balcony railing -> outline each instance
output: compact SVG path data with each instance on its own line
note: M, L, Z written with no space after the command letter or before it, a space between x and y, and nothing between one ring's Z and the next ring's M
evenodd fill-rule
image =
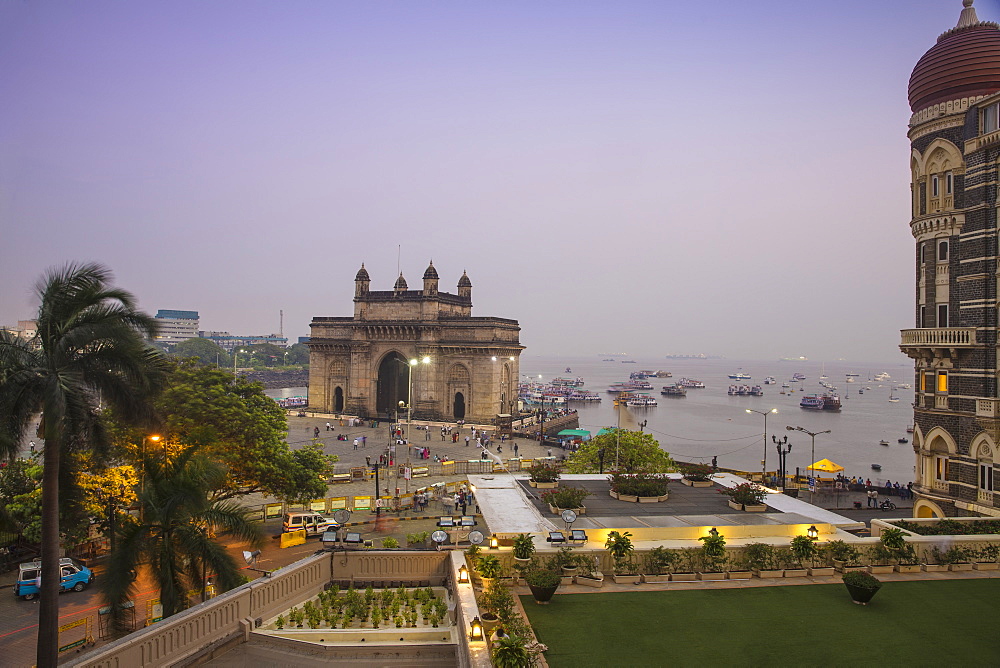
M933 490L942 491L948 492L949 486L947 482L943 480L933 480L931 486Z
M948 403L948 395L937 394L939 395L935 395L934 402L934 408L940 410L947 410L949 406Z
M925 328L901 330L901 347L968 347L976 345L976 327L949 327L947 328Z
M976 416L994 418L1000 417L1000 400L996 399L976 399Z
M977 498L979 502L991 506L993 505L993 492L980 489L978 492Z

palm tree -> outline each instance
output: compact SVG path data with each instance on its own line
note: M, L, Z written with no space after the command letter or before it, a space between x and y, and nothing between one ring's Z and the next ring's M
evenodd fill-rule
M99 414L101 405L110 406L121 420L137 422L149 417L147 397L157 388L162 377L161 356L145 343L157 331L154 319L138 310L134 297L126 291L111 287L111 272L99 264L71 265L47 272L34 288L40 300L36 337L28 342L0 331L0 457L13 458L32 423L41 415L37 435L44 439L42 493L42 532L41 541L42 575L36 661L41 668L57 666L60 518L60 487L67 491L70 478L60 466L63 455L90 449L104 453L109 441Z
M141 566L149 566L154 582L158 585L164 618L186 608L186 592L200 589L204 592L207 577L212 576L219 591L227 591L242 583L240 569L233 557L213 538L216 532L228 534L255 547L262 541L261 524L248 518L251 511L231 501L211 501L211 492L226 482L226 472L223 466L197 454L197 447L186 447L170 461L156 454L147 455L142 463L145 483L139 495L140 521L123 529L102 584L106 601L115 612L136 591L135 574Z

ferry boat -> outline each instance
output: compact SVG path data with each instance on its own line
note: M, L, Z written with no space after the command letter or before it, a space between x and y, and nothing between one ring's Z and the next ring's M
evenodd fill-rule
M728 379L739 380L747 380L751 379L751 375L747 374L743 372L735 372L737 373L732 373L728 375Z
M806 380L806 376L800 373L793 373L792 378L792 380L798 382Z
M703 389L707 386L700 380L687 378L682 378L682 379L677 383L683 387L691 389Z
M841 411L841 401L839 396L835 394L824 394L821 398L823 401L822 409L829 411Z
M760 385L753 385L755 386L733 384L728 387L728 395L743 396L763 396L763 391Z
M652 371L644 370L636 371L630 373L630 379L637 379L641 380L643 379L656 377L656 373Z
M662 386L661 394L667 396L682 397L686 396L687 391L686 388L676 383L675 385Z
M662 370L658 370L656 373L656 377L659 378L670 378L672 377L672 373L668 371Z
M634 364L637 363L633 360L622 360L621 363L630 364Z
M650 396L642 394L638 394L631 397L626 400L627 405L631 407L654 407L658 405L658 403L656 399Z
M574 390L566 397L567 401L584 401L586 402L601 401L602 399L597 393L585 390Z
M800 407L804 409L820 410L823 408L824 402L823 398L816 395L805 395L800 402Z
M571 378L557 377L552 380L551 384L555 386L568 387L579 387L584 385L585 383L582 377Z
M891 376L885 372L874 375L874 381L879 382L886 382L890 380Z
M569 374L573 372L572 371L570 367L566 367L565 372L565 373Z
M764 379L764 384L774 384L776 383L776 379L771 376L769 376Z
M285 398L276 398L275 401L281 408L287 408L304 407L308 405L308 401L307 397L297 396Z

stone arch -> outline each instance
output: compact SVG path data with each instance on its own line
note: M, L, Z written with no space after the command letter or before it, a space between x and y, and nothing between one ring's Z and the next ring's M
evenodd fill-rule
M333 409L335 413L342 413L344 410L344 390L342 386L338 385L334 388L333 397Z
M328 360L325 378L327 403L326 410L337 412L344 412L344 396L347 392L349 377L349 365L347 357L341 354L337 354ZM339 408L337 398L338 391L340 397Z
M926 148L922 155L914 150L911 155L919 156L919 167L921 175L926 175L936 171L943 171L947 169L958 170L965 168L961 150L954 143L939 137L932 141Z
M467 366L462 363L454 363L448 369L447 382L448 388L447 395L449 404L448 412L456 420L464 419L466 415L472 412L470 404L471 394L471 374Z
M970 452L977 460L988 460L992 462L996 460L996 446L991 437L985 432L981 432L973 438L970 444Z
M376 366L377 371L376 394L376 411L379 416L388 416L393 414L397 409L399 401L409 402L409 382L410 366L406 357L397 351L393 350L386 353Z
M928 451L951 455L958 454L958 449L957 444L952 436L944 429L940 427L934 427L928 433L925 439L926 445L922 448Z
M920 499L914 502L913 512L913 516L917 518L943 518L947 516L942 509L935 503L925 499Z

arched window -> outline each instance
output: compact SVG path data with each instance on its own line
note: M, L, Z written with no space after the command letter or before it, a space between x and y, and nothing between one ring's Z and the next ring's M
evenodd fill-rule
M938 261L947 261L948 259L949 246L948 241L944 240L938 243Z
M985 443L979 447L977 455L978 471L978 486L980 491L991 493L994 491L993 461L993 454L992 449Z

